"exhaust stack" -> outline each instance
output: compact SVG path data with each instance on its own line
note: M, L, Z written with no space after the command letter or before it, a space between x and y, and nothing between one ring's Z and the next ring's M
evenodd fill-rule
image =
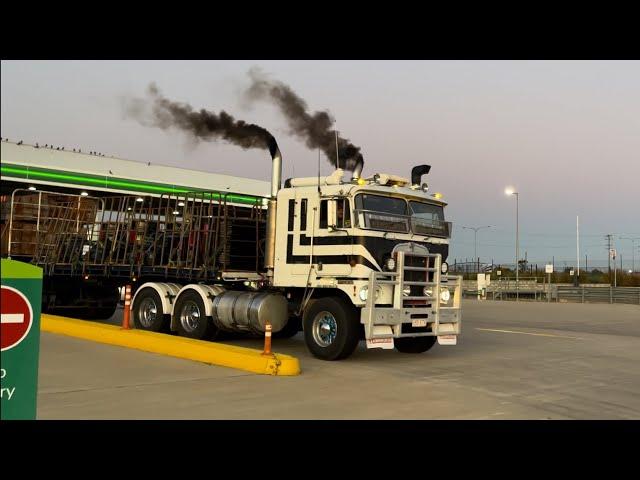
M278 192L281 187L282 167L282 156L277 143L273 137L269 141L268 146L272 159L272 169L271 192L271 198L276 198Z
M363 167L364 162L362 154L358 154L355 158L356 163L353 169L352 178L352 180L356 180L360 178L362 173Z
M272 169L271 192L271 197L268 202L266 239L265 252L265 269L267 269L267 276L272 278L275 261L276 222L277 204L277 193L281 187L282 169L282 156L276 141L272 136L268 143L269 151L272 157Z

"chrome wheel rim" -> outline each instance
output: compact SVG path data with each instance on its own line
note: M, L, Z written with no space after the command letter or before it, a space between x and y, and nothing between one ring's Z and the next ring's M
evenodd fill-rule
M327 311L319 312L314 319L312 326L312 330L314 341L319 345L323 347L328 347L335 341L337 333L337 323L333 314Z
M156 320L158 311L154 299L148 297L143 299L140 305L138 313L139 321L143 327L150 328Z
M187 300L184 304L181 310L180 317L180 321L182 326L185 331L190 333L195 331L200 323L201 315L200 309L196 302L191 300Z

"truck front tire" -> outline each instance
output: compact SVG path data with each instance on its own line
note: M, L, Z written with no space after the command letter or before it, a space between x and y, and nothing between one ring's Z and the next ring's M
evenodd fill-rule
M311 353L317 358L328 361L343 359L351 355L359 343L359 334L360 326L355 308L337 297L326 297L313 300L305 312L303 320L303 327L305 342Z
M403 337L394 339L395 348L402 353L422 353L427 351L436 343L436 336L422 336L420 337Z
M156 290L150 287L146 287L136 294L132 311L134 324L137 329L159 332L168 331L169 322L164 313L161 299Z

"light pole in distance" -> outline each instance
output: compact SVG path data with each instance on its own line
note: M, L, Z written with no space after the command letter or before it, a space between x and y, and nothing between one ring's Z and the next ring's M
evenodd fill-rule
M474 259L478 259L477 252L477 234L478 230L480 230L484 228L490 228L493 226L488 226L472 227L462 226L463 229L469 229L474 231Z
M519 193L515 191L514 187L508 187L504 190L506 195L515 195L516 199L516 255L515 259L516 261L515 265L516 271L516 301L519 301L519 265L518 261L519 257Z
M635 244L636 240L640 240L640 237L626 237L622 236L618 238L622 239L631 240L632 244L632 271L635 272Z

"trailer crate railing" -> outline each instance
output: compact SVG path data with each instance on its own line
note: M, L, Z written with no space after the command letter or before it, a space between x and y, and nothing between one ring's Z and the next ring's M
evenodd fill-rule
M101 198L39 191L25 202L23 194L15 191L16 209L12 207L9 248L34 263L43 266L46 274L115 276L128 278L142 276L204 280L218 278L226 271L259 273L263 264L266 227L266 210L260 200L251 206L239 206L227 203L227 195L214 192L191 192L176 194L167 193L159 197L126 195ZM27 243L17 234L33 223L37 224L36 236Z

